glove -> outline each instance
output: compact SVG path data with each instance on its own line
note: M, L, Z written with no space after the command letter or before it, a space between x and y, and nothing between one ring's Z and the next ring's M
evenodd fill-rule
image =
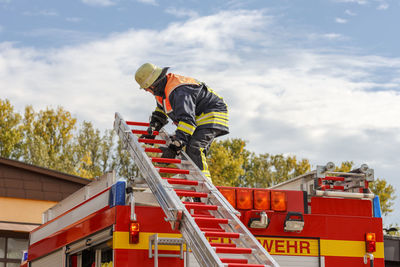
M150 125L147 129L147 134L143 134L139 137L141 138L148 139L155 139L156 136L154 135L153 134L154 131L157 131L161 129L162 127L163 126L159 127L157 123L155 124L150 124Z
M140 138L149 139L155 139L155 135L153 135L154 130L155 131L159 131L164 125L168 123L168 120L166 116L160 112L158 111L154 111L152 114L150 121L150 125L147 129L147 134L144 134L140 136Z
M181 153L181 151L183 147L183 145L181 141L176 139L173 137L172 136L172 141L169 145L168 147L160 147L160 148L163 152L161 157L164 158L174 158Z

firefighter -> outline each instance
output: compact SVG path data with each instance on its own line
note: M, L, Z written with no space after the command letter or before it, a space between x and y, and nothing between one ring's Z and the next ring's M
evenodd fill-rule
M184 147L187 154L200 169L207 178L211 179L206 160L206 156L211 144L215 137L221 136L229 133L228 122L228 109L223 99L204 83L192 78L170 73L167 74L169 67L161 68L149 63L145 63L136 71L135 78L140 87L154 95L156 100L157 106L150 119L150 125L147 131L148 135L141 135L142 138L154 139L156 137L152 133L159 130L168 123L168 116L177 126L175 133L171 138L171 142L167 148L160 148L163 150L162 157L167 158L174 158L178 155Z

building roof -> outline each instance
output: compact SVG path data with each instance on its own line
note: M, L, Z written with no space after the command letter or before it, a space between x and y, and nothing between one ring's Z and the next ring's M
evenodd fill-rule
M89 179L86 179L78 176L72 175L57 171L46 168L41 167L29 164L19 161L0 157L0 164L2 164L14 167L36 173L44 175L53 177L59 179L80 184L85 185L91 182Z

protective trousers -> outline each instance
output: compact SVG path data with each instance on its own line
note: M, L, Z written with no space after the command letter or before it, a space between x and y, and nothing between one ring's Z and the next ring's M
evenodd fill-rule
M199 168L207 178L211 179L211 177L206 160L206 156L215 137L221 134L221 130L217 129L209 128L205 128L201 129L196 129L191 138L186 146L186 153Z

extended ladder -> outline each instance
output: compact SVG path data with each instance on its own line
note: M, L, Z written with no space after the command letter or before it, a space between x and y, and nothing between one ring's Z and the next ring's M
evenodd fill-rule
M200 265L210 267L216 266L243 267L279 266L276 262L241 222L238 217L238 213L221 194L218 190L202 173L199 169L183 151L177 159L169 159L157 157L150 157L145 153L162 153L161 149L153 147L142 147L142 144L161 144L166 145L171 141L168 135L164 130L152 133L159 137L155 139L145 139L139 138L135 135L147 134L146 130L131 129L130 126L141 126L148 127L150 123L124 121L120 114L116 112L114 127L124 146L131 155L152 192L166 215L166 220L170 222L173 229L179 229ZM175 164L178 168L160 167L152 164L167 163ZM190 198L201 198L202 202L181 201L180 197ZM209 242L206 237L219 238L230 242ZM221 257L217 254L237 254L228 258ZM173 178L161 177L161 174L175 174Z
M366 164L362 164L361 167L355 169L348 172L338 172L334 171L335 167L334 163L329 162L324 166L320 165L314 170L276 185L269 188L274 189L297 190L306 191L309 198L316 196L351 198L361 199L365 198L369 199L373 199L375 195L371 191L369 188L369 182L374 181L374 170L369 168Z

